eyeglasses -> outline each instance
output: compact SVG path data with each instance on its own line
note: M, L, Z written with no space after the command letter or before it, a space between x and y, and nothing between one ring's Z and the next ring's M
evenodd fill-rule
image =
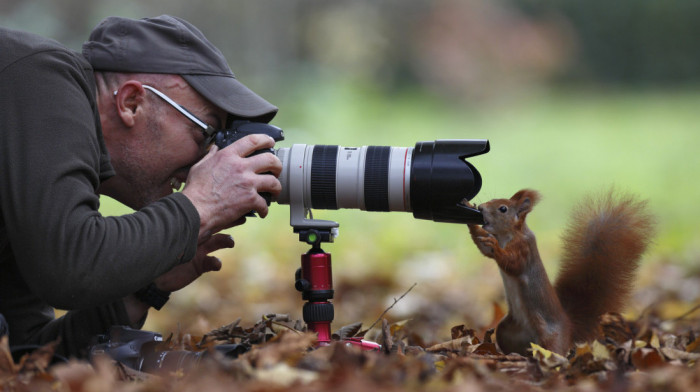
M143 84L142 87L152 92L169 104L199 127L205 139L203 144L206 148L212 143L218 130L212 126L201 120L182 106L174 101L164 93L148 85ZM117 91L114 91L114 95L117 96Z

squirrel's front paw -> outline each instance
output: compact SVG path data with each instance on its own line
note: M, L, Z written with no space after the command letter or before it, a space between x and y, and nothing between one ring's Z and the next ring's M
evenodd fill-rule
M490 257L494 256L494 249L498 248L498 243L495 237L489 236L480 236L475 238L475 242L478 248L485 256Z

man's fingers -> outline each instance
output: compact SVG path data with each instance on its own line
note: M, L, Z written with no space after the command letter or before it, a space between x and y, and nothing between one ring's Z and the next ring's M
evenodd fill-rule
M237 147L232 149L232 153L237 155L246 159L249 167L257 174L268 173L274 174L275 178L279 176L282 170L282 162L273 154L269 153L253 154L257 151L274 148L274 140L266 135L249 135L239 140L223 151L225 151L232 147Z
M272 137L262 134L252 134L244 137L238 140L225 149L228 150L230 149L236 152L236 154L242 157L246 157L261 149L269 149L274 147L275 141Z
M257 167L256 172L258 175L263 173L268 174L275 174L273 175L278 178L282 170L282 163L278 157L271 153L264 153L249 157L253 166Z
M271 175L262 175L258 178L259 182L257 186L258 193L270 193L276 196L282 191L282 186L279 180L275 177Z
M207 240L199 245L198 252L200 251L204 254L208 254L217 250L225 248L233 248L235 244L234 239L230 235L224 234L216 234L212 236Z
M245 224L246 220L247 220L245 216L238 219L239 220L234 221L231 227L233 227Z
M205 256L200 263L194 263L195 272L197 277L207 272L214 271L219 271L222 266L221 260L216 257L212 256Z

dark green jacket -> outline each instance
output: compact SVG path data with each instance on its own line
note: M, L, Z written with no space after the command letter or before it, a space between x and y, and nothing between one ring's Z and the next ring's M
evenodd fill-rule
M129 325L121 299L146 285L159 275L195 255L200 216L190 201L181 194L174 194L158 201L135 213L119 217L105 217L100 214L97 190L100 183L115 174L103 139L96 103L93 71L83 56L53 41L31 34L0 28L0 310L10 325L10 345L41 344L61 338L60 353L69 356L80 356L92 336L106 332L111 324ZM70 310L64 317L54 320L54 308Z

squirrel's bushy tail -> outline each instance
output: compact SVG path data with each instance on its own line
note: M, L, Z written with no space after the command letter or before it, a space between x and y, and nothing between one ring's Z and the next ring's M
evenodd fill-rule
M636 271L641 257L653 237L655 224L653 216L648 212L645 201L640 201L629 195L618 195L612 190L599 199L587 199L577 207L563 236L564 247L560 271L555 286L557 294L573 325L573 342L587 341L595 337L597 331L598 317L605 312L621 312L631 292Z

